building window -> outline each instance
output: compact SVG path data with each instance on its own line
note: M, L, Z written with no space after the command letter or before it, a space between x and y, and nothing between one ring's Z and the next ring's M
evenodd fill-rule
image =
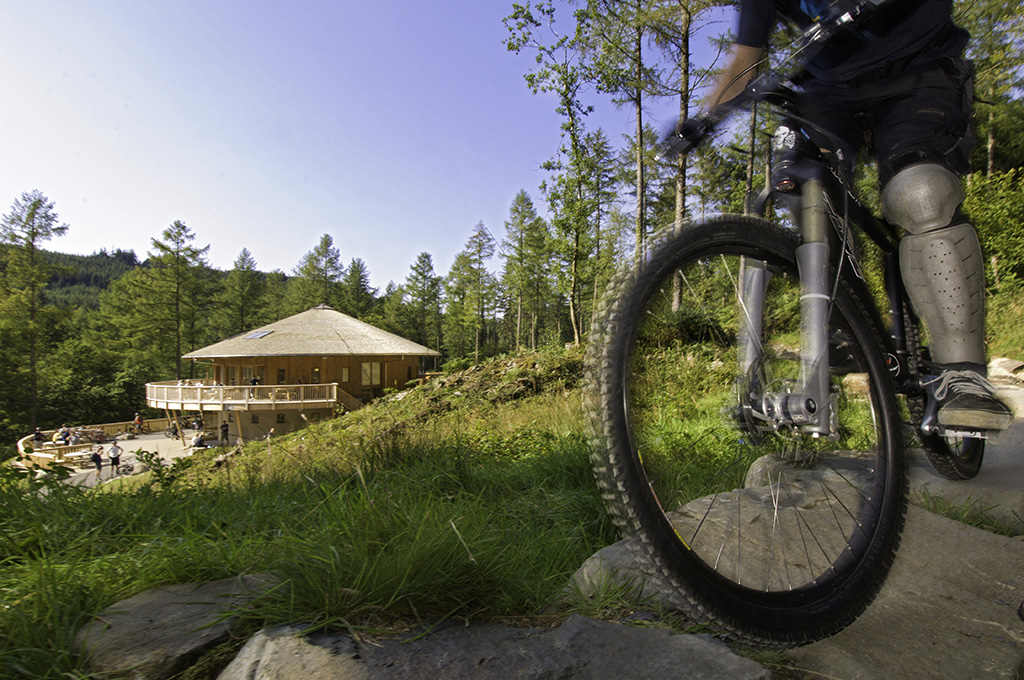
M278 413L276 416L276 422L280 424L286 423L285 422L285 414L283 413Z
M256 424L260 423L259 422L259 414L253 413L251 417L251 423Z
M364 362L361 364L362 374L362 387L376 386L381 384L381 362Z
M311 382L314 384L321 384L321 369L318 367L312 367L312 373Z
M341 372L341 383L348 383L350 380L350 371L349 367L342 367Z
M280 368L282 369L278 369L277 376L277 384L286 384L286 369Z

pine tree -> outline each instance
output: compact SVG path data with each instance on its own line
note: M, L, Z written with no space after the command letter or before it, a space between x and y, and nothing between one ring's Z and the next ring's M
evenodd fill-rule
M120 346L127 366L141 366L155 376L173 375L175 379L183 377L181 359L183 354L204 344L211 336L206 321L210 303L216 294L216 280L205 259L209 245L200 248L192 245L196 235L182 222L176 221L162 233L163 240L151 239L152 249L144 266L129 272L117 280L101 295L100 312L115 331L110 333L110 341Z
M446 280L445 344L454 357L466 357L471 349L475 361L479 362L487 325L487 314L493 306L493 278L486 268L486 263L494 254L495 242L483 223L479 222L474 228L463 251L458 254Z
M258 271L256 261L247 249L243 247L233 264L233 268L226 276L223 290L216 300L216 316L218 320L218 336L227 337L240 333L263 324L269 321L265 309L266 282L263 274Z
M432 259L429 253L423 252L418 255L410 270L403 288L411 320L412 334L408 337L421 344L436 349L441 349L441 300L442 278L434 273Z
M11 212L3 216L0 226L0 239L4 280L4 298L2 306L5 355L10 360L26 362L28 385L28 427L35 428L37 420L38 398L38 365L41 349L40 340L44 335L46 310L43 303L43 290L55 267L47 264L40 249L42 244L67 232L69 226L60 222L52 201L39 191L30 191L22 194L12 205ZM20 372L15 365L15 374Z
M546 224L538 215L531 199L525 191L520 191L514 199L510 209L510 220L505 223L506 237L502 244L502 257L505 261L502 278L504 287L511 299L510 312L514 314L514 344L517 349L523 346L524 322L529 321L528 345L535 350L537 343L537 330L541 307L543 303L542 292L546 286L548 275L548 232Z
M354 317L362 319L372 311L376 301L376 289L372 289L370 285L369 271L364 261L360 258L353 258L340 281L339 287L341 311Z
M339 283L345 271L340 261L340 251L334 246L332 237L325 233L316 247L302 257L294 272L296 278L289 287L289 313L300 312L320 304L326 304L340 309Z

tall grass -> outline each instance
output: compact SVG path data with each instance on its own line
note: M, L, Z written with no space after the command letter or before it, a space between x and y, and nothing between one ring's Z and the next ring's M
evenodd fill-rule
M382 437L358 424L321 423L292 438L254 446L227 462L217 464L212 456L195 456L188 469L118 488L80 489L52 480L37 482L5 468L0 472L0 674L6 677L56 678L84 674L72 642L76 631L92 616L118 600L156 585L213 580L244 573L271 573L282 583L246 614L257 625L300 620L323 626L379 627L459 616L533 615L556 600L573 572L595 551L616 538L593 484L577 409L564 395L536 401L544 406L509 405L500 424L487 418L437 418L419 428L396 428ZM571 418L549 420L551 408L566 408ZM398 421L404 416L375 414Z

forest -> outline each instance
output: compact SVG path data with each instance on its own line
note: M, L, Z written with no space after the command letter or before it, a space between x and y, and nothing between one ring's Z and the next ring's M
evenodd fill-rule
M582 0L569 6L548 2L514 4L505 20L508 52L535 58L523 85L536 93L554 93L562 123L561 143L543 165L547 176L539 187L520 189L501 228L474 225L447 273L435 271L432 255L424 251L411 264L404 280L373 289L368 263L357 256L343 258L332 234L324 234L289 272L264 272L244 247L228 272L210 267L200 228L175 221L152 238L149 252L101 251L88 256L61 254L59 237L75 226L61 223L57 198L32 189L14 198L0 225L0 380L0 456L12 455L15 440L36 427L125 420L143 405L145 382L193 376L196 367L180 359L187 352L322 303L444 353L439 368L455 369L519 348L585 343L597 299L615 268L630 258L642 258L657 230L720 212L744 212L771 170L771 112L760 110L741 115L720 139L677 163L659 159L659 132L646 121L653 102L677 102L682 117L695 113L719 63L690 63L691 46L700 39L724 46L729 36L711 21L722 4L710 1ZM967 206L986 250L990 309L1017 310L1024 274L1024 106L1020 91L1024 28L1017 4L1006 0L956 0L956 20L972 33L967 53L975 65L975 172L966 178ZM596 102L610 102L635 114L631 131L592 128L588 117ZM860 198L870 206L878 203L870 161L857 181ZM789 36L783 31L772 52L784 54Z

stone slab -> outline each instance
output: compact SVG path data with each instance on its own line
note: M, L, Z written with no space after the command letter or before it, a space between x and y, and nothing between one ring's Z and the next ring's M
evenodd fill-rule
M231 614L252 597L273 587L275 581L272 577L252 575L199 584L180 584L151 589L116 603L99 614L76 635L76 645L86 658L88 667L95 672L140 680L163 680L183 670L200 654L226 636L232 623Z
M217 680L275 680L287 678L310 680L414 680L443 677L447 680L545 680L553 678L572 678L576 680L684 680L769 680L771 672L751 660L736 656L725 644L707 636L673 634L664 630L623 625L574 615L556 629L514 628L492 623L444 626L424 638L371 640L361 645L344 635L313 634L305 637L300 626L287 626L266 630L255 636Z
M1024 622L1017 613L1024 597L1024 539L999 536L911 507L897 559L882 591L866 612L845 630L828 639L789 652L799 666L827 676L847 680L879 680L895 678L970 678L974 680L1017 680L1024 676Z

